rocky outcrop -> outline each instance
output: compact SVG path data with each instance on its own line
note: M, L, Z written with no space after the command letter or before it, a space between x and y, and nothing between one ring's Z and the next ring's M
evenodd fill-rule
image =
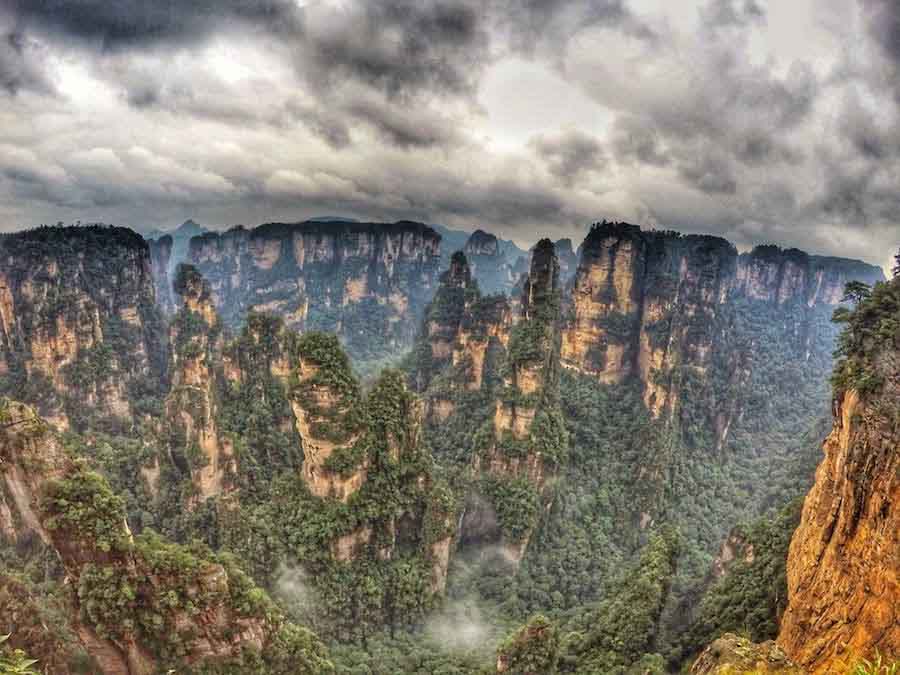
M562 332L561 358L563 366L596 375L602 382L620 382L632 374L636 368L638 327L640 322L643 291L640 282L646 270L644 243L639 227L622 224L593 227L582 247L582 255L575 278L572 292L570 313Z
M514 675L539 675L557 672L560 648L559 628L543 615L536 615L504 642L497 650L496 672Z
M165 405L170 454L176 466L191 476L197 500L202 501L228 490L238 469L231 441L219 431L219 409L218 399L219 377L216 369L221 368L223 345L222 329L206 282L193 266L181 264L177 268L174 289L183 305L170 324L171 361L170 366L171 386Z
M190 670L207 662L240 667L245 651L275 657L288 645L299 672L318 673L329 667L322 648L310 633L287 625L271 602L231 563L163 542L153 536L134 539L125 520L123 502L111 492L104 479L88 470L65 451L52 430L29 407L5 399L0 406L0 454L5 481L12 477L19 484L19 495L9 507L20 527L31 529L57 553L65 568L70 588L79 590L72 594L73 612L69 620L76 635L104 675L146 675L168 667Z
M361 438L364 421L360 415L362 397L346 357L334 341L323 335L309 337L301 343L297 373L298 384L291 397L291 404L303 449L302 479L311 493L320 498L333 498L345 502L361 488L366 479L369 463ZM338 550L345 551L356 546L338 545Z
M477 280L480 290L486 294L503 293L510 293L518 277L501 249L500 243L495 235L477 229L468 239L463 250L471 269L473 278Z
M734 315L759 312L759 305L783 314L782 321L790 321L803 338L809 338L805 312L824 306L831 308L841 300L844 283L852 278L870 282L883 278L880 268L849 260L810 256L793 249L784 251L773 246L762 246L749 253L739 255L734 247L722 238L653 231L643 232L636 225L605 223L594 226L583 244L562 339L562 366L593 375L605 383L619 383L636 376L642 383L645 403L655 417L672 416L677 409L683 380L705 376L714 363L725 360L734 380L729 388L737 392L746 380L750 351L737 349L728 338L734 334ZM720 401L711 418L720 446L738 412L734 400Z
M464 252L468 258L481 257L497 258L501 255L498 241L495 235L486 232L482 230L477 230L471 234L466 243L464 248Z
M814 673L832 672L833 667L852 665L856 659L879 653L891 659L900 656L900 417L900 308L900 277L880 285L850 314L843 315L850 322L841 342L840 359L836 367L833 429L824 444L824 458L817 469L815 482L804 503L801 522L793 537L788 556L788 605L777 641L794 660Z
M173 239L169 234L154 240L148 240L151 262L151 272L155 287L157 302L163 314L170 317L174 312L176 308L170 273L173 249Z
M574 250L571 239L567 238L557 240L554 244L560 266L560 281L562 286L566 287L574 277L578 267L579 257Z
M506 347L512 323L512 315L509 301L502 295L482 296L477 283L472 277L466 255L458 251L451 259L450 268L442 275L440 285L434 299L427 308L420 339L414 354L416 361L412 378L418 391L425 392L435 377L451 367L453 376L443 378L440 386L432 387L426 399L430 417L445 421L455 410L455 400L461 392L481 390L489 367L488 363L490 354Z
M191 240L189 259L209 282L215 306L227 325L237 326L250 309L282 316L289 329L330 331L339 334L352 355L362 358L384 356L410 345L426 305L434 291L438 275L440 236L424 224L403 221L392 224L335 222L271 223L250 230L238 227L223 233L208 233Z
M694 663L690 671L691 675L739 675L743 673L782 675L804 675L804 671L791 662L780 648L775 643L770 641L759 644L752 643L748 639L729 633L719 638L707 647Z
M164 361L159 311L156 306L151 256L147 244L136 234L124 228L91 226L87 227L48 227L0 236L0 370L4 392L37 405L50 422L62 428L83 428L90 420L101 426L131 426L135 399L160 390Z
M507 345L503 382L495 401L493 415L476 438L473 470L485 499L477 499L470 504L463 523L463 537L482 541L499 535L510 559L517 561L523 557L537 518L540 505L548 505L553 496L548 484L565 458L567 440L559 405L559 321L560 305L559 266L553 244L548 240L542 240L534 250L529 274L522 287L520 317L511 330ZM492 522L482 512L485 504L489 504L496 513L499 532L485 532L484 524ZM522 509L523 502L531 504L531 509ZM515 508L509 504L510 500L518 502Z

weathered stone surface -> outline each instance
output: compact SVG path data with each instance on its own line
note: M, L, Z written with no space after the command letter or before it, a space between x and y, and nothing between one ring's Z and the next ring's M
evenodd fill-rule
M881 361L887 377L884 391L872 397L861 396L854 390L847 391L836 401L834 428L824 444L825 456L816 473L815 484L805 500L801 523L792 539L788 560L789 605L782 621L778 642L794 660L815 673L825 673L836 664L850 665L859 657L879 653L896 659L900 654L900 428L897 413L900 408L900 363L895 352Z
M794 249L785 250L764 245L740 256L732 245L722 238L653 231L643 233L638 227L622 223L605 223L595 226L584 241L562 335L562 366L595 376L602 381L614 384L636 376L643 384L645 405L656 418L674 413L681 396L678 383L669 376L674 370L687 368L702 378L721 350L730 350L719 323L730 309L744 302L764 303L783 310L786 321L798 322L805 309L840 303L845 282L856 279L870 283L884 278L880 268L849 260L811 256ZM738 412L732 399L711 414L721 447ZM730 355L736 389L744 378L741 352Z
M176 308L175 299L169 272L172 266L173 240L170 235L164 235L158 239L148 241L151 260L151 272L154 282L157 302L164 314L168 316L174 313Z
M777 675L804 675L804 671L791 662L780 648L772 640L759 644L751 643L748 639L729 633L719 638L703 651L694 663L690 671L691 675L762 675L766 674Z
M273 312L284 318L287 327L300 330L322 330L339 334L352 356L370 357L407 347L412 341L421 316L436 287L440 252L440 236L424 224L403 221L392 224L369 223L311 222L289 224L271 223L252 229L234 228L224 233L208 233L192 239L188 258L209 282L214 303L227 326L238 326L249 310Z
M132 387L158 388L164 368L159 311L156 305L151 256L147 243L136 234L124 228L94 227L48 227L0 236L0 374L6 375L7 393L38 406L46 419L60 428L81 427L92 414L110 424L129 425L132 419Z
M216 368L222 357L223 342L220 322L212 301L208 286L200 274L191 265L179 265L176 273L175 288L183 304L170 327L170 341L172 348L170 358L170 390L165 402L165 409L170 437L170 452L179 452L184 448L196 447L202 455L202 460L197 467L191 467L191 477L196 489L196 501L202 501L227 491L237 470L237 466L231 441L221 433L218 427L218 388Z

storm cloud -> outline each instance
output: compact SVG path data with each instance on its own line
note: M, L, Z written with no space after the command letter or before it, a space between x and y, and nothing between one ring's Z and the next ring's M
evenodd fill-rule
M412 218L462 227L487 227L526 246L544 235L580 237L589 223L605 218L626 219L647 226L723 234L743 247L766 240L825 253L850 253L884 265L900 237L900 7L892 0L713 0L665 2L661 0L230 0L120 0L9 0L0 7L0 230L47 222L99 220L141 227L170 226L190 217L215 225L299 219L325 212L375 219Z

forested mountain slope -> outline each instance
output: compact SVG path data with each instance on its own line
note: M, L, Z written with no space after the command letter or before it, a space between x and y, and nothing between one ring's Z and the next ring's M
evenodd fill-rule
M171 253L165 240L147 243L126 230L45 228L2 238L2 392L40 408L49 427L21 404L0 442L2 456L0 609L19 598L41 616L61 616L40 629L19 617L6 630L49 665L107 659L106 674L201 662L211 672L303 672L553 672L675 672L723 632L746 631L755 642L776 637L800 666L820 668L836 635L866 656L868 647L894 648L886 602L896 584L894 501L896 444L891 425L896 362L889 305L897 283L855 287L859 303L839 344L831 315L842 304L844 282L883 279L877 267L765 246L741 255L725 240L604 223L591 229L574 270L570 243L539 241L509 294L484 294L464 252L456 252L438 279L439 237L421 224L303 223L202 235L189 246L197 265L180 265L170 279ZM836 383L840 409L861 412L837 423L788 558L787 549L827 431L832 350L842 354ZM853 622L826 625L815 617L822 605L851 607ZM226 578L218 592L198 593L217 564ZM400 368L373 374L372 359L392 356ZM218 622L253 626L225 638ZM73 528L52 529L82 503ZM109 586L113 572L128 579L128 588ZM179 607L203 624L193 629ZM573 275L567 283L558 247ZM25 444L19 426L35 430ZM365 361L367 378L353 370Z

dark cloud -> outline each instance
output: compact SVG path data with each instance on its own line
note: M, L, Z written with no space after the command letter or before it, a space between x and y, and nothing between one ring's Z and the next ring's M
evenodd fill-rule
M42 51L40 47L20 32L0 33L0 93L15 94L23 90L30 90L46 93L52 92L53 88L44 68Z
M297 15L297 4L291 0L7 0L8 10L15 16L19 29L61 32L68 38L96 43L107 50L169 41L190 42L202 39L228 21L239 21L264 25L278 30L295 23Z
M626 163L635 161L639 163L660 167L670 164L670 158L662 148L659 134L655 126L650 121L634 116L625 115L617 117L612 133L612 145L613 151L618 161Z
M624 0L501 0L495 3L497 25L504 34L508 47L512 50L531 55L546 49L561 57L565 50L559 48L579 32L599 25L623 27L636 34L650 36L650 31L633 17Z
M887 57L896 63L900 65L900 4L895 0L860 0L867 13L869 30Z
M302 12L298 39L295 46L298 68L318 91L326 93L348 80L364 84L390 98L408 98L424 93L443 95L471 94L481 71L488 61L488 32L478 5L459 0L452 2L440 0L386 0L378 2L361 2L341 4L309 4Z
M797 45L785 44L785 13L773 11L777 0L705 0L650 4L621 0L129 0L0 0L0 215L23 214L26 220L118 218L136 223L201 214L211 221L254 223L334 211L389 220L407 217L505 230L531 240L537 232L609 217L734 236L741 241L808 237L825 247L848 238L816 230L824 222L836 232L885 232L900 222L900 27L897 0L822 0L841 20L822 21L798 7ZM548 101L545 85L561 99L550 123L542 123L526 101Z
M535 138L530 143L535 152L545 163L550 173L559 178L567 185L572 185L586 173L601 168L605 165L605 154L597 138L576 130L569 130L557 135L542 135Z
M691 152L680 161L678 168L679 175L693 187L707 194L713 194L734 195L737 191L738 186L729 161L719 153L709 149L707 151Z

